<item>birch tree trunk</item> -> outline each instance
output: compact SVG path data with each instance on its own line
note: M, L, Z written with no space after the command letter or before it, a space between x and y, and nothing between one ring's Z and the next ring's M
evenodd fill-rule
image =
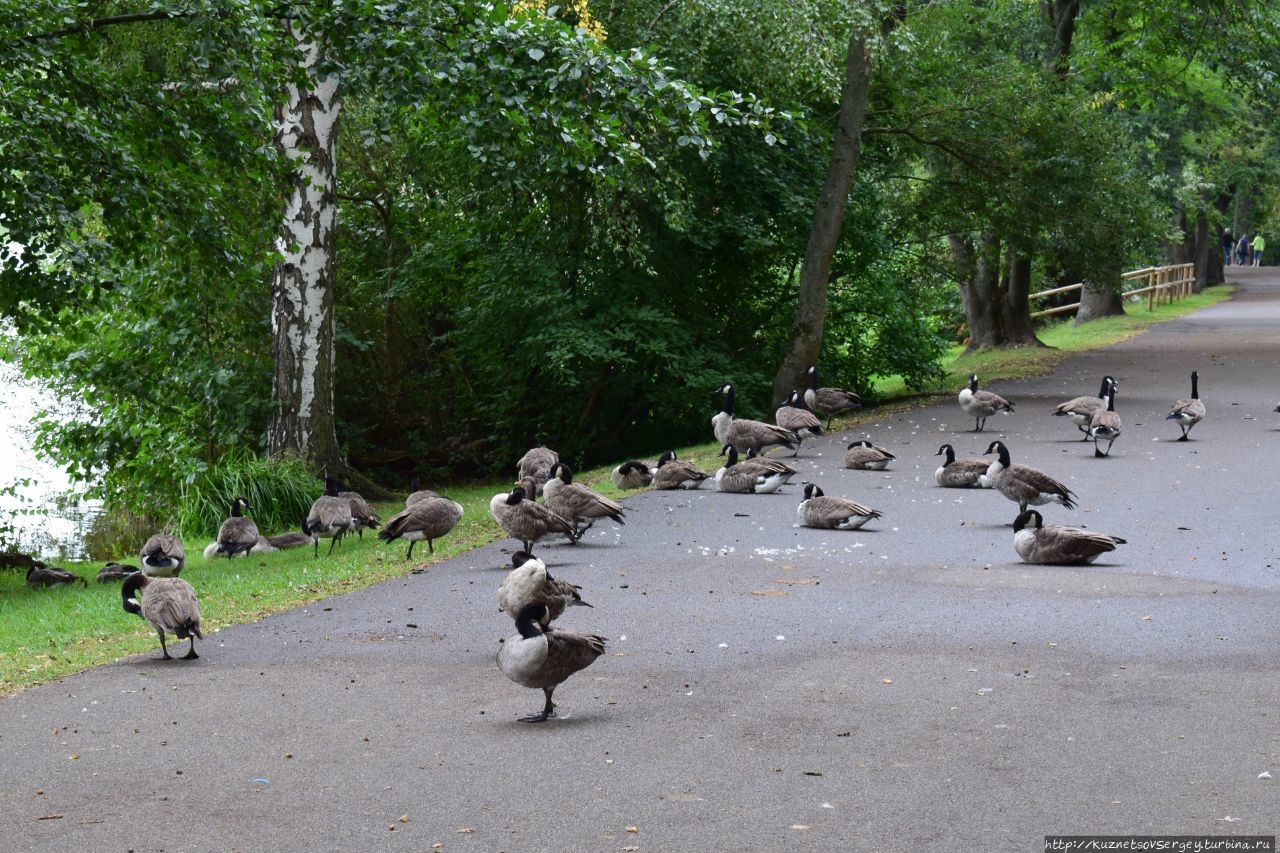
M291 166L282 225L275 244L281 258L275 265L271 281L273 353L275 368L272 390L273 411L268 430L268 452L272 455L293 453L332 473L345 473L346 468L337 439L334 412L334 346L336 182L335 156L337 123L341 104L340 81L334 74L320 79L307 75L316 83L310 90L287 84L285 102L276 109L276 144ZM303 32L291 31L305 55L308 70L316 69L322 49Z
M849 41L844 81L828 170L815 210L810 235L800 270L798 302L788 344L773 385L774 406L780 404L794 389L803 388L803 377L808 367L818 361L823 337L831 264L839 239L850 190L859 154L868 101L870 62L865 38L855 33Z

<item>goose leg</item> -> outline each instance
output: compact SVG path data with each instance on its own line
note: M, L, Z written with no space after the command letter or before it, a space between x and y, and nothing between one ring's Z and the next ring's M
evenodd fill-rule
M195 637L193 633L190 639L190 648L188 653L182 658L187 660L196 659L199 657L194 648L194 643Z
M544 722L550 717L555 715L555 705L552 700L552 695L555 687L548 687L543 688L546 700L543 710L539 714L535 714L520 718L520 722Z
M406 560L411 559L412 555L412 551L416 540L410 540L409 547L406 556Z
M331 555L336 545L340 539L341 535L333 537L331 541L331 545L329 551L328 549L327 555Z
M168 653L167 648L165 633L163 630L158 628L157 630L162 647L162 660L172 660L172 656Z

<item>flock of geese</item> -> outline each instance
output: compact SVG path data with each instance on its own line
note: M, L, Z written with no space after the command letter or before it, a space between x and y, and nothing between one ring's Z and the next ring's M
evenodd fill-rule
M590 665L604 653L606 638L556 627L552 624L570 606L588 606L576 585L554 576L532 550L547 537L562 537L575 545L598 519L625 525L625 506L573 480L573 470L549 447L533 447L518 462L514 487L491 497L489 512L508 536L521 544L498 591L499 609L514 620L516 634L503 641L496 660L501 671L516 684L544 691L544 708L520 720L539 723L555 715L554 690L574 673ZM860 407L859 395L847 389L819 386L816 367L810 367L808 389L793 392L770 423L736 417L734 385L727 382L715 390L724 402L710 421L725 464L712 474L668 451L651 464L633 459L613 469L612 480L619 489L698 489L708 483L721 492L748 494L774 493L799 473L792 466L764 454L774 448L785 448L796 458L804 440L828 432L833 418ZM408 541L407 559L421 540L434 554L434 541L448 534L463 516L463 505L413 484L404 508L383 525L362 496L330 477L297 531L274 537L261 537L245 498L237 496L214 541L203 552L210 560L312 545L317 558L321 539L330 539L329 554L347 534L377 529L381 541ZM983 458L957 458L950 443L939 447L942 464L934 473L938 487L994 490L1018 505L1013 546L1022 561L1040 564L1085 564L1117 548L1125 539L1074 527L1046 524L1041 513L1030 507L1056 503L1071 510L1077 496L1058 480L1033 467L1015 463L1004 441L992 440ZM194 588L179 576L186 563L182 541L168 532L151 535L139 553L140 568L111 562L99 575L99 581L122 579L122 609L143 619L157 630L164 660L170 659L167 635L191 642L184 659L196 659L195 639L202 638L200 608ZM1060 403L1051 414L1069 419L1093 445L1096 457L1106 457L1123 430L1115 405L1117 382L1109 375L1103 379L1097 396L1082 396ZM798 525L829 530L856 530L881 516L880 511L843 497L826 495L817 483L805 482L797 511ZM979 387L976 373L958 395L959 406L981 433L989 416L1014 413L1012 402ZM883 471L897 457L863 438L846 445L845 468ZM1182 442L1205 415L1196 372L1191 372L1191 397L1176 402L1166 417L1180 425ZM28 569L27 584L34 587L85 581L76 575L35 562Z

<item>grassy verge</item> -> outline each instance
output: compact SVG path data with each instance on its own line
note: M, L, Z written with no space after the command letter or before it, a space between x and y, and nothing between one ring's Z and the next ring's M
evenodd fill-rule
M449 496L463 504L466 511L456 530L436 544L436 555L428 558L424 544L415 545L415 559L405 560L406 543L383 544L370 534L360 540L348 539L329 557L313 558L310 548L236 559L207 561L199 554L205 543L186 543L191 555L183 575L199 592L207 636L227 625L254 621L272 614L398 576L494 541L503 534L487 512L492 495L509 487L504 483L448 489ZM119 584L94 584L97 566L75 568L91 582L88 587L27 590L22 575L0 570L0 693L5 695L138 652L158 654L158 640L149 625L122 610ZM1039 337L1050 347L998 351L959 357L958 347L948 366L950 379L936 393L952 394L974 370L986 381L1045 374L1073 352L1106 346L1135 336L1145 329L1225 299L1231 290L1219 287L1173 305L1162 306L1149 313L1141 306L1128 316L1103 320L1076 329L1068 320L1045 328ZM889 406L905 408L937 395L909 393L899 380L888 379L876 387ZM718 447L711 443L677 450L681 456L709 469L718 468ZM612 465L580 473L575 479L614 497L620 496L608 477ZM846 420L845 424L883 416L882 407ZM384 520L402 508L396 503L376 507Z

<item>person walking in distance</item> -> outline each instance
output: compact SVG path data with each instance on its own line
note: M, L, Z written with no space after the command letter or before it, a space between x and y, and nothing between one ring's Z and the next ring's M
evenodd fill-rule
M1242 234L1236 246L1237 265L1242 266L1246 265L1249 248L1249 240L1247 234Z
M1224 229L1222 233L1221 240L1224 267L1230 267L1235 242L1229 230Z
M1265 238L1258 233L1253 239L1251 246L1253 257L1253 267L1260 267L1262 264L1263 254L1266 247L1266 243Z

